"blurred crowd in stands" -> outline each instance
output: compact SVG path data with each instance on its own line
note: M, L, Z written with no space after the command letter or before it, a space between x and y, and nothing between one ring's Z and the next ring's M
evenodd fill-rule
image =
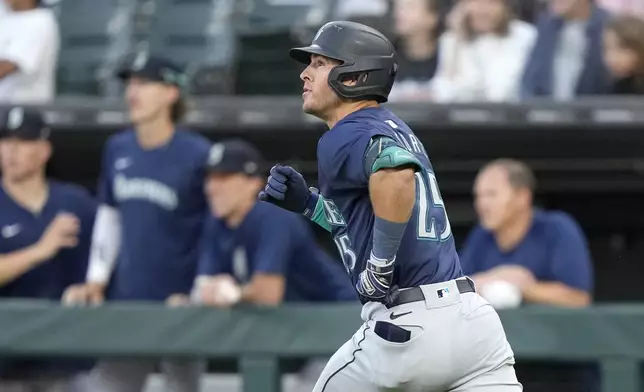
M135 129L113 137L106 147L98 198L77 186L46 180L45 167L52 152L48 128L39 112L17 107L3 114L1 125L0 164L3 176L0 191L0 297L63 299L68 303L100 303L106 300L154 300L174 306L200 305L226 308L241 302L265 305L287 302L356 301L355 294L336 256L327 254L316 242L310 228L297 217L255 200L265 178L261 153L240 139L211 142L187 131L174 131L183 110L177 89L183 87L183 71L163 59L146 55L134 59L135 67L120 76L125 81L127 102ZM336 15L367 22L389 34L397 47L401 66L390 101L467 102L514 102L542 97L565 101L584 96L615 94L644 94L644 1L638 0L391 0L345 0L337 3ZM499 159L482 168L472 188L480 223L469 235L461 252L463 269L475 279L479 291L498 308L530 303L569 307L584 307L592 302L593 282L592 262L583 232L571 215L535 208L531 199L537 183L525 163ZM0 103L41 103L54 101L60 40L56 15L36 0L2 0L0 16ZM0 391L69 391L69 367L46 362L4 362L0 368ZM155 362L101 362L95 366L84 365L102 391L138 390L156 366ZM203 372L203 363L164 364L168 379L184 391L196 390L194 375ZM92 242L105 241L120 254L91 254ZM109 243L106 238L119 238L120 244ZM73 364L75 374L81 365Z
M400 72L391 97L392 101L475 102L513 102L541 97L566 101L582 96L614 94L627 95L644 93L644 2L633 0L351 0L342 1L323 0L312 3L306 17L315 28L326 21L315 19L326 5L325 17L362 21L385 32L396 44L400 58ZM98 32L87 32L86 43L78 36L60 40L58 24L55 9L60 0L50 0L52 9L38 5L41 0L5 0L5 10L0 16L0 101L48 102L55 96L55 84L60 75L76 68L56 70L60 48L65 54L66 47L89 43ZM162 27L167 34L164 41L183 41L193 46L196 35L179 29L184 36L167 32L176 26L170 25ZM225 74L226 78L253 78L239 63L236 72ZM121 22L115 19L105 21L105 29L112 29ZM227 52L227 48L215 46L209 50ZM212 28L204 21L203 29ZM66 26L64 22L60 27L64 33ZM122 50L133 49L124 44Z

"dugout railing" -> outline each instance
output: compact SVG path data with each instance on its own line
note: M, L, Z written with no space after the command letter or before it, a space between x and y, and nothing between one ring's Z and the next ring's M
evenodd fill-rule
M276 308L242 308L230 310L216 310L204 308L169 308L154 304L113 304L91 308L66 308L49 302L0 302L0 357L51 357L204 358L237 358L244 392L281 392L280 359L330 356L360 326L359 308L355 306L292 306ZM596 361L600 364L602 379L602 392L641 392L640 362L644 357L644 305L603 305L584 309L561 309L530 307L500 312L504 327L518 359L538 359L566 361Z

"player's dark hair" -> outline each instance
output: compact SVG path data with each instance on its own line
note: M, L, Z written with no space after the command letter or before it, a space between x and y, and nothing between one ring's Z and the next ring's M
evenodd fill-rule
M518 160L507 158L501 158L493 161L484 166L484 167L481 171L485 170L492 167L501 167L508 173L508 180L511 186L516 189L522 189L526 188L532 192L534 192L536 188L536 179L532 171L527 164Z
M170 110L170 118L173 123L178 123L182 121L186 115L189 110L189 104L184 96L180 96L177 100L172 106Z

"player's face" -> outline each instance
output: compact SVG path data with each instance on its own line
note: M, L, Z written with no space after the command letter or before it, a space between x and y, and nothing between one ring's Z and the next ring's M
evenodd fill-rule
M435 0L395 0L394 5L394 17L396 34L400 36L409 36L415 34L428 34L435 29L440 17L430 9L430 2Z
M475 206L478 216L480 224L485 228L492 231L498 230L511 219L518 212L519 208L517 200L517 192L511 185L508 180L508 175L505 169L498 167L492 167L485 170L478 175L474 185Z
M126 94L126 98L129 108L130 120L136 124L140 124L152 121L164 115L168 115L171 105L178 99L177 89L159 82L150 81L142 78L132 77L127 81Z
M8 180L14 182L18 182L27 179L40 172L41 172L50 156L51 152L51 147L49 143L45 141L27 141L14 138L0 139L0 168L4 177Z
M249 199L255 199L258 192L254 180L243 174L211 174L207 177L206 184L206 192L212 214L217 218L224 219L229 217L237 212L242 205L246 204Z
M341 100L330 87L328 84L328 77L330 70L339 63L324 56L312 55L310 63L302 73L300 77L304 83L302 96L304 101L303 106L304 112L323 118L331 111L341 104Z
M636 52L624 46L616 33L611 30L606 30L604 34L604 60L609 70L614 77L621 78L631 76L636 70L640 61L644 61L644 59L639 60Z
M477 33L483 34L492 32L496 30L509 10L506 9L505 0L469 0L469 10L470 22L473 30Z

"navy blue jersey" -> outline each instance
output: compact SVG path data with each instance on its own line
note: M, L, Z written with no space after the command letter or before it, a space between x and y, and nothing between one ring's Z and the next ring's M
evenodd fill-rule
M257 202L239 226L232 231L221 220L210 218L205 231L202 244L202 255L199 265L199 275L231 274L241 284L248 283L254 273L280 274L285 277L286 284L284 298L284 302L307 302L357 300L357 296L340 262L334 260L316 244L312 230L302 216L284 210L269 203Z
M472 230L468 237L460 254L464 271L469 274L481 273L498 266L511 264L523 266L532 272L539 281L556 281L580 290L591 292L593 287L593 275L592 262L586 239L580 227L570 215L557 211L544 211L537 208L534 213L532 225L526 235L513 249L506 251L500 250L492 233L479 226Z
M0 254L12 253L37 243L48 226L59 213L69 213L75 215L80 221L79 243L76 247L62 249L50 260L46 261L9 283L0 288L0 297L25 298L38 298L59 300L67 287L73 284L84 282L87 269L93 227L97 206L96 202L85 189L77 186L53 181L49 181L49 196L41 212L36 215L18 204L0 187Z
M173 293L189 293L194 279L198 257L198 243L207 206L203 186L205 173L204 168L210 146L209 140L191 132L177 130L171 140L166 145L153 149L143 149L139 145L134 131L129 130L114 136L108 141L104 152L101 182L99 188L100 201L118 209L121 218L122 234L121 250L108 289L108 298L122 300L164 300Z
M325 199L325 212L331 227L332 235L354 284L358 281L358 276L364 269L372 248L374 216L368 188L370 168L365 170L365 155L372 138L379 136L391 137L404 149L416 156L424 168L416 172L417 200L397 254L392 286L406 288L451 280L463 276L446 211L430 161L423 145L406 124L390 111L384 108L366 108L348 115L322 136L318 144L319 185L321 194Z

